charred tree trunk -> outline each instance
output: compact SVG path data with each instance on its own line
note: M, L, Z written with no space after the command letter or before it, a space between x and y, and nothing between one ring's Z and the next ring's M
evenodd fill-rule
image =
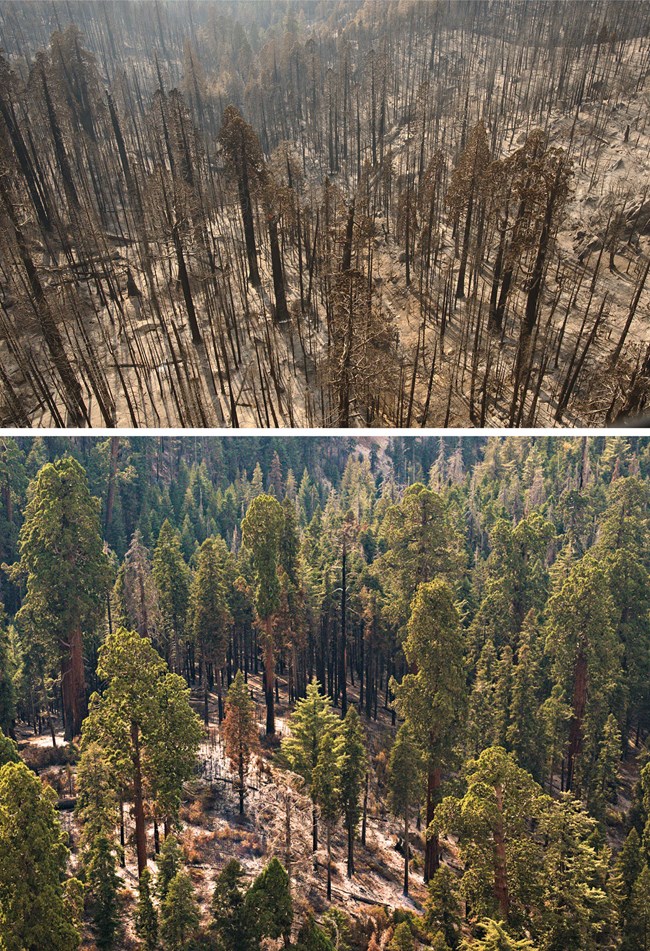
M278 216L271 214L268 220L268 226L271 254L272 274L276 306L275 311L275 318L278 323L288 322L289 318L286 297L284 272L278 237Z

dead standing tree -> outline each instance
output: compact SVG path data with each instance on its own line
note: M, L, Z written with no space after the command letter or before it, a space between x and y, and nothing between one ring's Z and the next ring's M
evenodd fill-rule
M396 366L393 335L390 321L385 314L378 313L373 305L367 278L362 272L351 269L335 275L331 282L331 313L329 331L329 343L326 370L335 410L335 425L342 427L349 427L354 411L363 413L366 423L378 417L383 391L389 390L394 379Z

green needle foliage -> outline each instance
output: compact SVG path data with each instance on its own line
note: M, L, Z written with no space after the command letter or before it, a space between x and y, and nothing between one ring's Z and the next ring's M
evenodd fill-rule
M160 912L160 933L165 951L190 951L194 944L198 931L200 920L199 911L191 879L186 871L181 869L175 875L170 882L164 899L161 903Z
M136 910L135 927L136 933L141 940L145 951L154 951L158 946L158 915L153 902L152 893L151 872L146 868L140 875L138 901Z
M32 484L18 543L20 558L9 571L11 579L26 581L26 595L20 613L24 622L49 656L58 658L61 673L66 735L68 740L79 734L86 711L86 697L83 655L83 633L93 630L103 611L105 598L112 582L112 572L109 560L103 549L99 518L99 501L91 496L85 471L75 459L65 457L55 463L44 466Z
M226 702L226 714L222 729L226 752L231 765L237 776L236 785L239 797L239 812L243 816L246 790L246 777L252 756L259 750L259 735L255 707L241 671L237 671L235 678L229 689Z
M232 859L224 867L216 881L211 903L212 920L210 931L215 939L218 951L254 951L255 923L249 913L249 905L246 900L246 892L243 886L244 873L242 867L236 860Z
M289 881L287 873L278 859L273 858L253 882L246 896L244 913L253 925L255 933L255 939L258 943L266 938L274 940L282 938L288 944L293 918L293 904L289 888Z
M73 910L68 902L64 882L68 857L64 834L54 808L51 795L44 791L40 780L22 763L9 762L0 768L0 931L7 951L24 951L28 949L42 949L46 951L76 951L81 937L75 927Z
M203 733L200 721L190 707L188 689L182 678L168 671L164 662L149 640L133 632L119 629L107 637L99 653L98 673L108 684L102 695L94 694L91 698L89 715L84 725L83 744L95 742L101 745L121 788L132 789L134 799L139 873L146 867L145 814L144 803L147 795L155 813L171 823L177 818L183 784L194 772L198 747Z
M290 720L290 733L282 739L281 760L285 763L304 780L314 803L313 816L312 847L315 852L318 846L318 819L316 807L316 798L313 782L313 773L317 764L322 741L325 735L336 730L340 722L332 708L331 698L322 693L320 684L314 679L307 686L306 697L298 700Z

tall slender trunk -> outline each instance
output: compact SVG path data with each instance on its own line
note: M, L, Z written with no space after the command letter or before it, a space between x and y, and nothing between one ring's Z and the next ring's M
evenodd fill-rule
M328 822L327 827L327 900L331 902L332 894L332 884L331 861L331 826Z
M275 735L274 689L274 656L272 626L272 618L269 614L265 621L266 632L265 645L265 685L266 707L266 735Z
M410 847L409 838L409 809L408 804L405 809L404 824L404 868L403 891L404 896L408 896L409 890L409 851Z
M354 854L354 834L355 830L353 822L349 822L347 826L347 877L351 878L355 875Z
M201 343L202 339L199 327L186 265L178 223L175 223L172 229L172 236L177 260L178 272L178 276L181 286L186 307L193 343Z
M241 742L240 745L238 768L239 788L239 812L242 817L244 814L245 782L244 757L244 752Z
M505 832L503 824L503 789L499 783L495 788L495 793L498 817L496 827L494 831L494 892L503 920L507 923L509 919L509 895L505 846Z
M341 709L342 717L345 717L347 710L347 691L346 687L347 665L347 552L346 539L344 535L342 550L342 574L341 597L341 645L339 669L339 683L341 694Z
M363 804L362 821L361 836L361 844L365 847L366 843L367 821L368 798L369 790L369 775L366 771L365 778Z
M268 226L271 254L272 274L276 307L275 308L275 318L278 323L289 321L289 315L286 298L284 272L278 237L278 217L274 215L269 215Z
M429 882L439 867L439 845L437 833L426 838L424 873L424 880L425 884ZM431 768L428 774L427 783L426 824L427 830L433 819L437 795L441 782L440 768Z
M249 185L247 161L245 151L245 144L242 130L242 140L241 144L242 154L241 172L238 183L240 200L249 270L249 278L251 285L258 287L261 283L257 261L257 252L255 240L254 225Z
M82 394L82 389L67 355L59 329L51 310L35 266L32 259L7 187L0 175L0 195L11 223L19 255L27 276L31 292L30 302L38 321L40 330L64 388L64 400L73 425L83 425L88 419L88 413Z
M104 526L106 532L111 525L114 504L117 468L119 449L119 437L111 437L110 442L110 453L109 474L106 503Z
M138 868L138 873L140 877L147 866L146 836L142 781L139 727L137 721L131 721L131 739L132 747L131 751L133 770L133 788L136 835L136 845Z
M473 212L473 205L474 197L472 191L469 198L465 225L460 265L456 290L456 298L464 298L465 294L464 284L468 258L469 254L469 245Z
M570 729L567 763L566 791L570 791L574 788L576 763L582 750L583 736L583 725L585 712L587 691L587 662L584 653L580 652L575 665L573 687L573 716Z

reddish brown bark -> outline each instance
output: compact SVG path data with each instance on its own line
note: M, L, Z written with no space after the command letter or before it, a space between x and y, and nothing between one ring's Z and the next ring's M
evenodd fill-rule
M68 641L61 644L61 684L65 729L65 741L70 741L81 732L81 726L87 712L85 685L85 676L83 654L83 643L81 627L77 624L70 633Z

